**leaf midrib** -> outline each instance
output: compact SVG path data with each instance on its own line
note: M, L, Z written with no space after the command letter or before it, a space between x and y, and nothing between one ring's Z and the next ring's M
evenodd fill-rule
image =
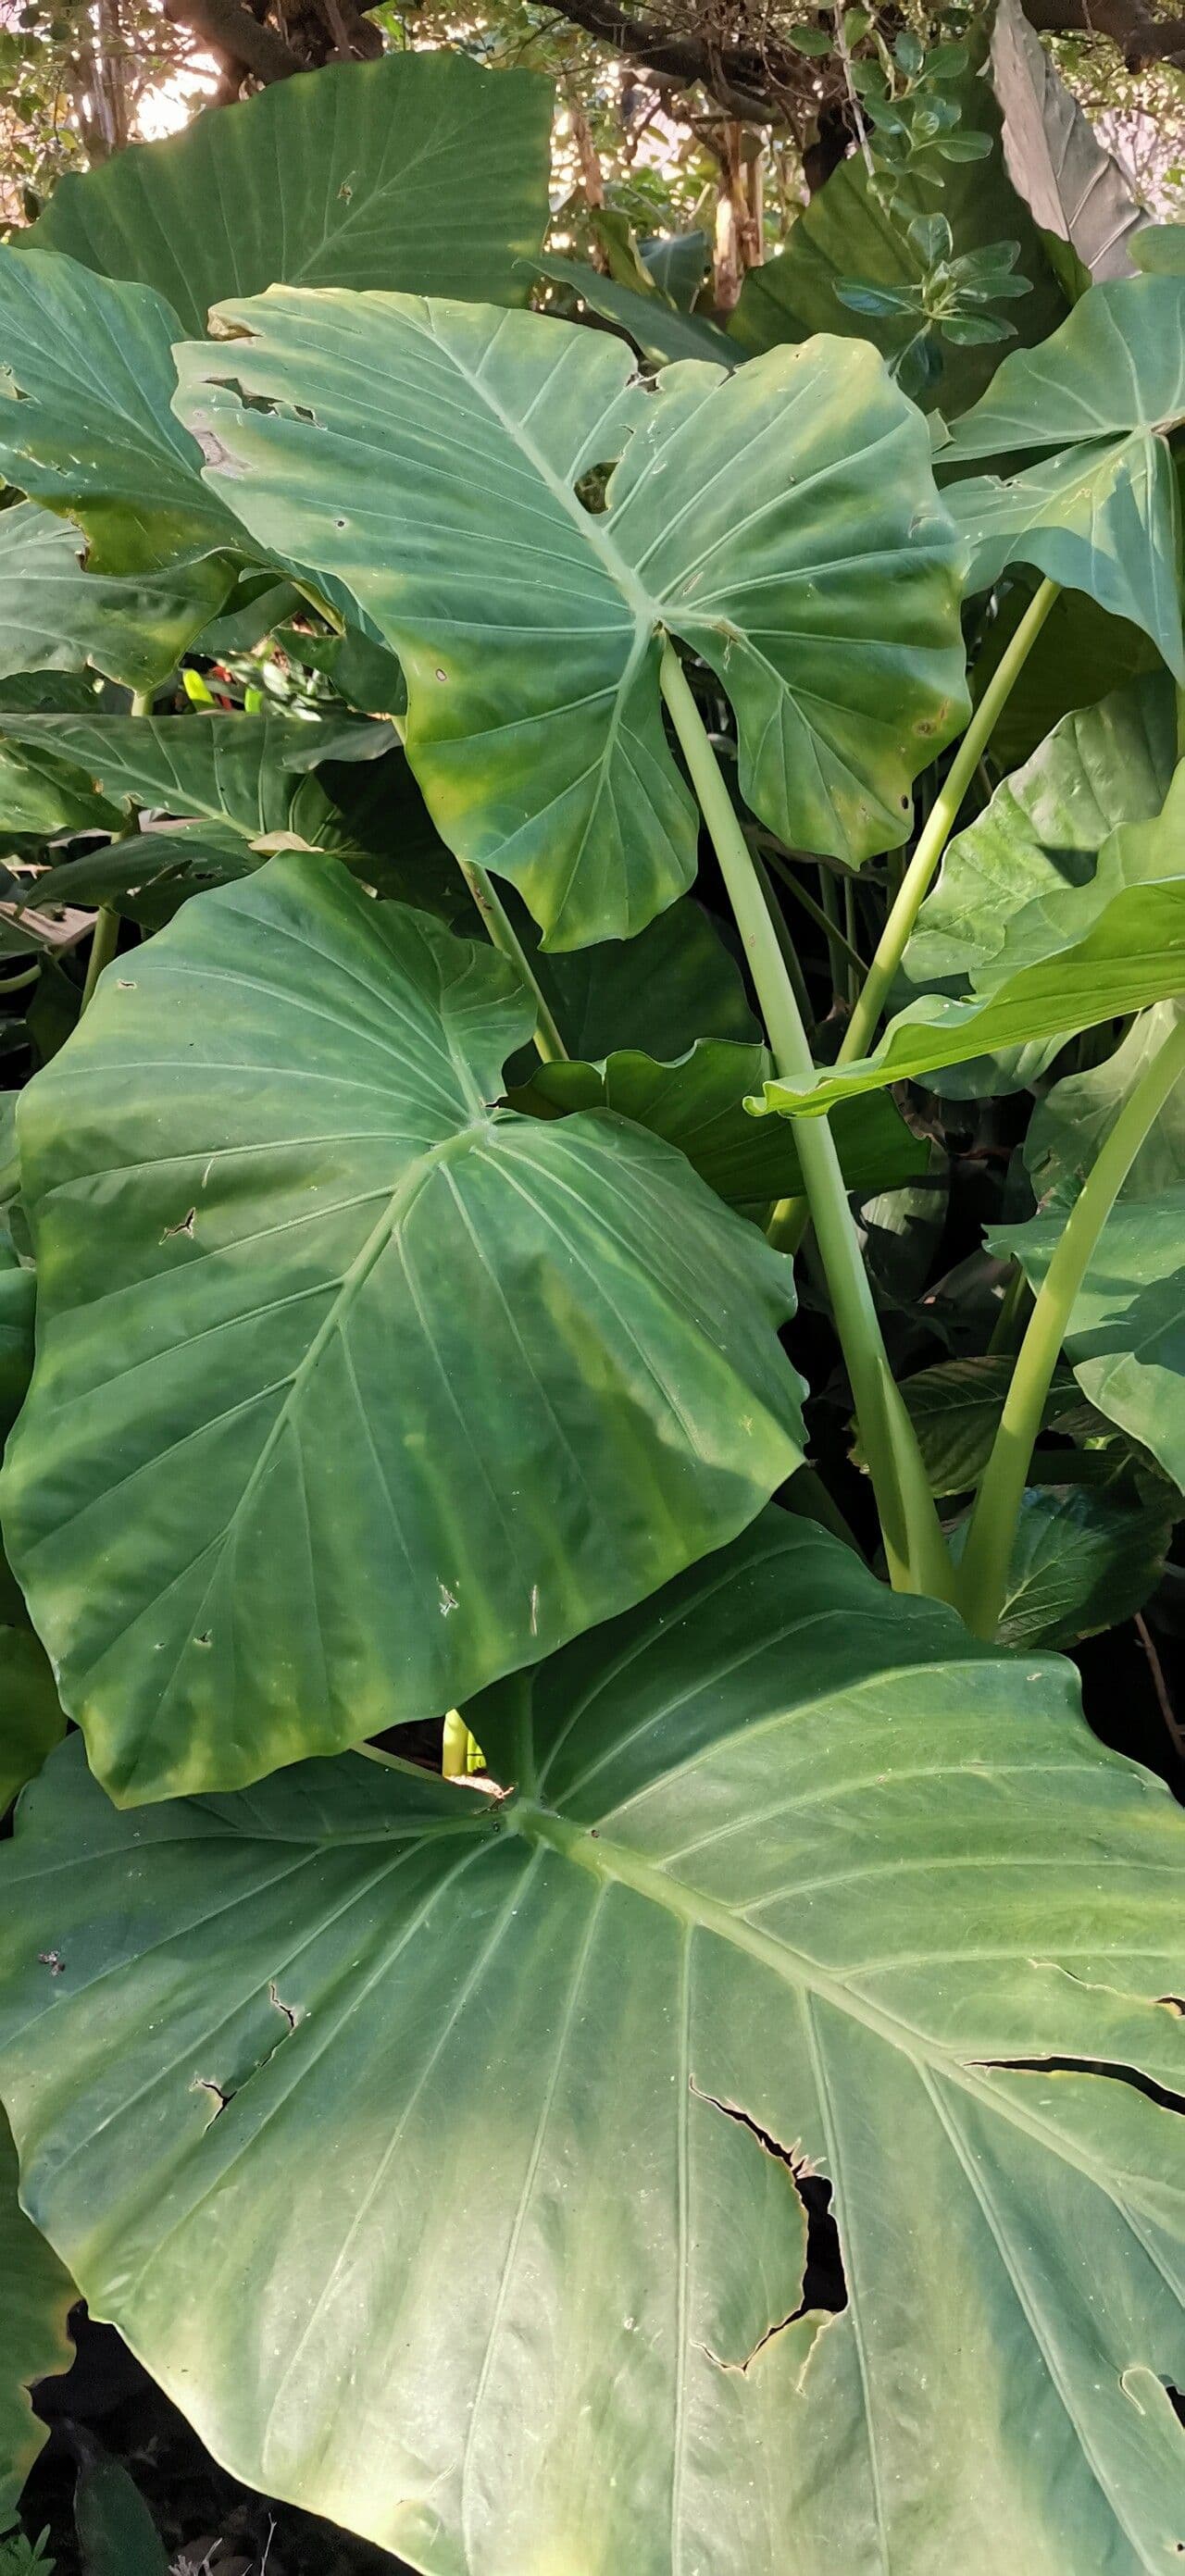
M547 1846L606 1885L625 1886L691 1929L704 1930L744 1953L800 1993L817 1996L909 2060L924 2081L931 2068L1103 2189L1129 2224L1134 2224L1121 2194L1124 2177L1078 2153L1074 2142L1029 2113L1023 2104L990 2084L976 2066L924 2038L787 1942L760 1931L742 1915L670 1875L623 1844L577 1824L534 1801L512 1793L499 1812L503 1829L517 1833L532 1847Z

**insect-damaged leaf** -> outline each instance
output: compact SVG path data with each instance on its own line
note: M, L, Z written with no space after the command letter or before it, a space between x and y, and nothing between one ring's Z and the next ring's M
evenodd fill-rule
M468 1708L504 1799L346 1756L283 1773L249 1795L115 1813L71 1747L27 1794L3 1871L0 2071L31 2209L81 2283L235 2473L361 2531L430 2576L572 2569L635 2576L817 2576L894 2567L914 2576L1000 2576L1002 2552L1027 2576L1169 2566L1181 2528L1183 2442L1163 2382L1179 2384L1182 2121L1165 2103L1185 2075L1182 2020L1157 1999L1185 1991L1180 1887L1185 1825L1165 1790L1087 1734L1069 1666L979 1648L949 1612L887 1595L838 1541L776 1512L651 1602Z
M741 791L783 839L858 861L907 837L911 779L958 727L965 711L957 542L934 490L925 425L867 346L820 340L726 374L707 364L676 366L643 387L621 342L551 319L454 304L281 289L216 316L234 346L181 349L178 409L208 450L207 480L266 551L305 564L369 617L402 662L409 689L407 748L439 830L459 854L513 878L555 949L634 934L692 879L699 819L664 736L657 676L664 628L702 655L737 710Z
M790 1264L712 1195L674 1148L602 1111L547 1123L498 1109L504 1060L531 1032L533 1004L505 962L401 906L375 903L329 859L290 856L186 905L160 937L107 970L75 1038L21 1096L23 1189L39 1257L38 1366L4 1469L5 1528L14 1563L98 1772L129 1803L180 1788L227 1787L445 1707L633 1599L744 1525L801 1458L800 1386L775 1337L794 1300Z

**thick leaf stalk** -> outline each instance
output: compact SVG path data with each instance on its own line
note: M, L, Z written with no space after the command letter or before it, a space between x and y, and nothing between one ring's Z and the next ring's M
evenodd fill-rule
M935 801L886 922L864 984L854 1008L837 1059L842 1065L868 1053L890 988L900 966L910 936L979 763L1030 652L1058 596L1058 584L1043 581L1000 662L961 741L941 791Z
M978 1492L958 1579L958 1601L968 1625L980 1636L993 1638L999 1623L1028 1469L1050 1386L1076 1299L1104 1227L1144 1140L1185 1069L1185 1019L1177 1025L1140 1080L1107 1137L1073 1209L1044 1279L1023 1339L989 1461Z
M877 1504L893 1588L949 1597L953 1576L913 1429L892 1376L833 1137L826 1119L801 1121L799 1148L807 1192ZM669 642L662 653L661 686L717 856L780 1072L806 1084L815 1078L809 1041L747 843L680 662Z

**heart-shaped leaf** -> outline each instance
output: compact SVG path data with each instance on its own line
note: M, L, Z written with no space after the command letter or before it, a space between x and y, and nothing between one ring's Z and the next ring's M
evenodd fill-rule
M468 1709L502 1798L347 1756L277 1775L249 1795L114 1813L72 1746L26 1795L3 1870L0 2080L20 2147L26 2201L81 2284L238 2476L347 2524L431 2576L592 2567L666 2576L676 2566L814 2576L877 2568L999 2576L1002 2538L1025 2574L1168 2565L1180 2530L1182 2439L1164 2383L1179 2384L1182 2125L1164 2099L1185 2086L1180 1903L1185 1824L1161 1783L1103 1750L1082 1722L1071 1668L977 1647L948 1611L891 1597L838 1541L774 1511L736 1544L609 1628Z
M254 293L279 280L311 286L400 288L510 305L527 302L530 255L538 249L548 217L551 83L518 68L486 73L464 51L408 51L270 85L243 104L203 113L180 135L123 150L84 175L67 173L28 238L35 248L63 252L106 277L141 281L166 297L187 333L204 331L208 308L228 293Z
M376 904L329 860L289 856L186 906L153 943L107 971L75 1038L21 1097L22 1182L39 1261L38 1355L32 1388L4 1466L5 1530L13 1562L100 1776L131 1803L181 1787L230 1786L448 1706L632 1599L743 1526L802 1456L798 1382L775 1338L793 1302L790 1265L718 1202L670 1147L604 1112L546 1123L497 1110L503 1058L531 1032L534 1005L503 961L399 906Z
M552 319L456 305L281 290L218 315L235 346L181 350L179 407L209 455L207 479L267 550L311 566L363 608L404 665L409 695L406 748L439 830L458 854L512 877L556 949L635 933L693 877L698 817L662 730L658 675L663 630L678 635L708 663L738 712L742 794L786 841L857 860L903 840L909 827L911 779L963 720L958 550L933 488L925 426L867 347L829 342L776 353L728 378L710 366L677 367L643 387L621 343Z
M972 578L978 588L990 586L1015 560L1033 565L1054 582L1086 592L1106 610L1145 629L1179 680L1185 681L1185 656L1178 591L1179 503L1168 435L1185 417L1185 277L1138 276L1093 287L1042 349L1017 351L1004 360L987 394L955 427L941 461L1032 455L1037 460L1000 476L976 476L952 485L945 495L973 550Z

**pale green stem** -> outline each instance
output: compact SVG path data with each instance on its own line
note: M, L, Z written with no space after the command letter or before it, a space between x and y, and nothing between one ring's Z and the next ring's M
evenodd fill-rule
M476 1741L459 1711L453 1708L445 1715L442 1739L442 1775L447 1778L462 1778L482 1767L482 1761Z
M487 871L474 863L458 858L460 869L492 943L513 965L534 999L536 1010L534 1041L538 1055L544 1063L567 1059L567 1051L553 1014L546 1000L531 962Z
M933 805L891 910L837 1056L841 1065L868 1053L888 992L900 966L904 951L984 750L1028 656L1057 597L1058 585L1045 579L1038 590L989 683L955 755L945 781Z
M800 1157L838 1333L850 1379L879 1513L891 1579L895 1589L930 1592L949 1598L952 1574L914 1433L890 1370L833 1139L826 1117L800 1120L797 1132ZM778 945L749 849L690 688L673 648L666 644L661 658L661 687L715 851L753 977L775 1063L783 1078L805 1087L814 1081L815 1069L806 1030Z
M80 1007L80 1017L87 1009L93 997L100 975L116 955L121 917L113 907L103 906L97 912L93 929L91 949ZM133 693L130 713L136 717L150 716L153 711L154 692L150 689ZM139 810L134 808L127 824L113 839L121 841L129 838L139 830Z
M958 1578L958 1601L968 1625L980 1636L994 1637L1000 1616L1028 1470L1073 1307L1100 1235L1144 1139L1185 1068L1185 1022L1181 1020L1138 1082L1101 1148L1052 1257L1022 1341L991 1455L978 1491Z
M1043 581L981 700L925 824L913 858L904 873L835 1062L841 1066L869 1052L889 988L899 968L910 935L988 741L1028 655L1058 595L1058 585ZM777 1249L797 1251L809 1221L809 1209L802 1198L787 1198L776 1205L766 1230Z
M768 871L761 857L754 853L753 862L799 1011L805 1024L809 1025L811 1017L810 999L791 932L771 885Z

